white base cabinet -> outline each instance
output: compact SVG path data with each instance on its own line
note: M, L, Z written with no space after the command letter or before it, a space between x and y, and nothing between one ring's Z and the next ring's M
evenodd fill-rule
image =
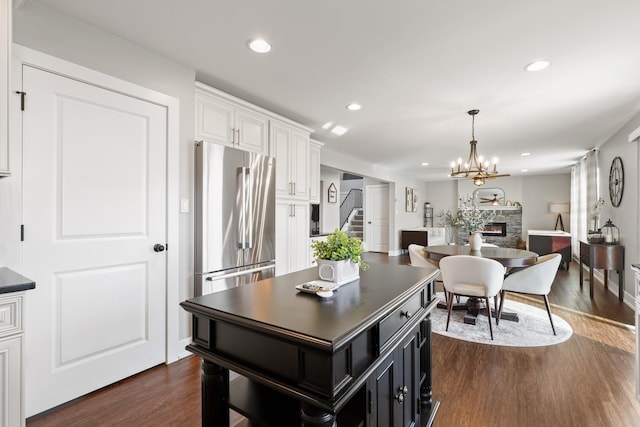
M22 363L23 332L22 319L23 291L0 295L0 427L8 427L25 426L23 402Z
M636 350L635 354L636 360L636 398L640 403L640 338L639 333L640 329L640 264L632 264L632 269L634 272L634 289L635 299L634 303L635 307L635 321L636 331L635 335L636 341Z
M281 275L307 268L310 266L309 219L309 205L305 203L288 200L278 200L276 203L276 275Z

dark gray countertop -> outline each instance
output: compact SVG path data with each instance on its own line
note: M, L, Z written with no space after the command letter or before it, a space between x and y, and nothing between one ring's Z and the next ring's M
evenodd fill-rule
M35 282L10 269L6 267L0 267L0 293L6 293L22 291L36 288L35 287Z

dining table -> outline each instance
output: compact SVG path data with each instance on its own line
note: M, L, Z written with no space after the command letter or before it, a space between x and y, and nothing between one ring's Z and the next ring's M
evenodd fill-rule
M443 258L447 256L462 255L469 255L482 257L492 259L501 263L505 268L505 276L515 270L519 270L535 264L539 255L531 251L515 248L493 247L486 246L477 251L473 251L470 246L460 245L435 245L423 247L423 251L425 258L436 264ZM478 314L484 314L486 309L482 298L469 297L465 303L454 303L453 310L466 310L463 322L476 325L476 319ZM504 311L499 319L514 321L519 321L518 314L514 312ZM497 315L497 310L492 308L491 312L494 317ZM443 308L447 308L446 304L442 303L437 306Z

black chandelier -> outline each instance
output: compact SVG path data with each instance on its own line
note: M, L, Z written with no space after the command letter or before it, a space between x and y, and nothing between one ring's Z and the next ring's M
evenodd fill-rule
M467 112L472 118L472 139L470 142L470 153L467 161L463 166L461 157L457 162L451 162L451 172L450 176L456 178L472 178L475 186L482 186L487 179L506 176L510 174L499 174L497 170L497 159L495 158L490 162L477 154L477 140L475 140L475 130L474 126L475 122L475 116L479 113L479 109L474 109Z

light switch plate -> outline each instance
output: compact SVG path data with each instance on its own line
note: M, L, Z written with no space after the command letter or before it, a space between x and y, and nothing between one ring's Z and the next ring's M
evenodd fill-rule
M190 211L190 200L188 199L181 199L180 204L180 213L189 213Z

